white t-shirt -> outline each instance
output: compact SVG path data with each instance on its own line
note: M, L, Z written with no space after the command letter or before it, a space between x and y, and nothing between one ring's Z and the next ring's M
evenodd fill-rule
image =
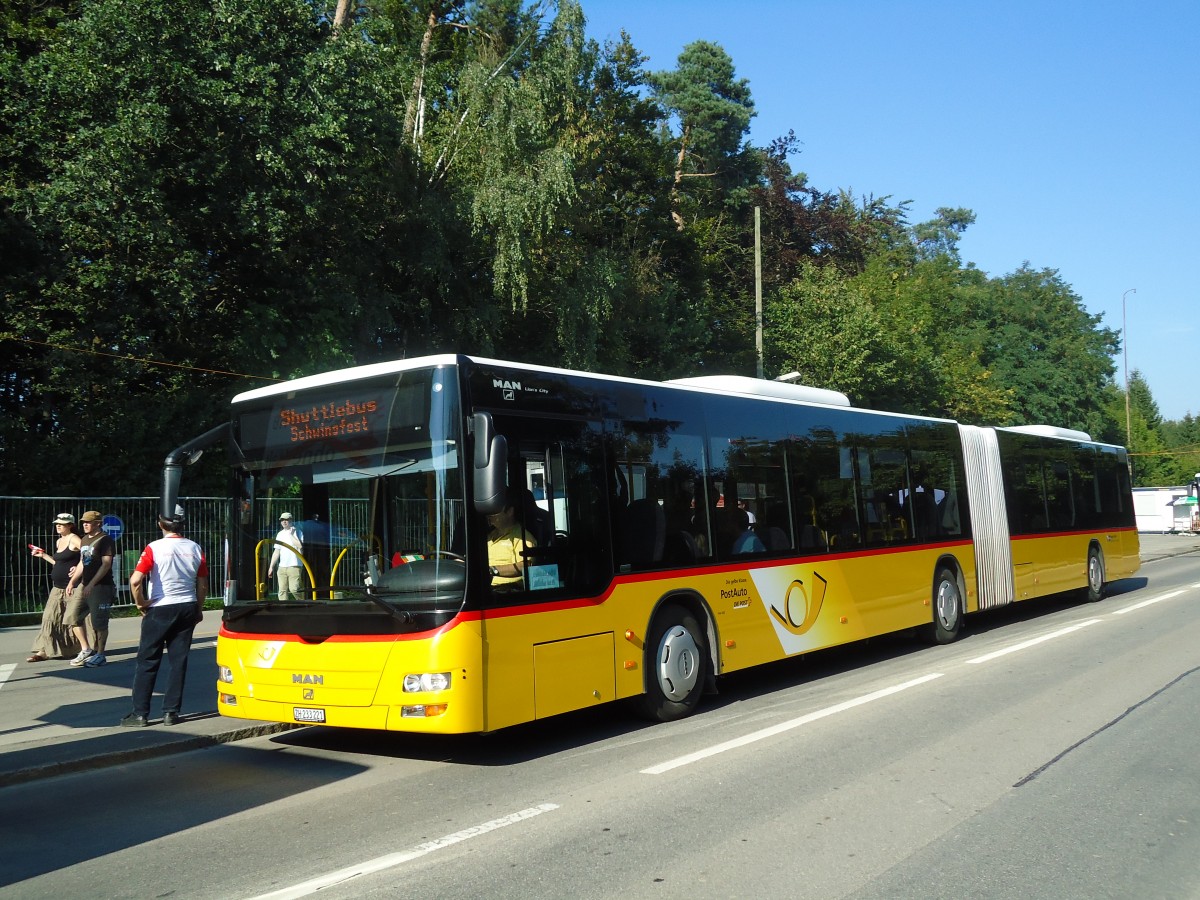
M206 562L202 549L196 542L179 535L172 535L150 543L144 550L135 569L149 578L148 598L151 606L161 606L197 602L196 582L198 578L207 578L208 574Z
M294 528L282 528L276 536L276 547L280 553L278 567L300 567L302 563L296 551L303 551L303 538L301 532Z

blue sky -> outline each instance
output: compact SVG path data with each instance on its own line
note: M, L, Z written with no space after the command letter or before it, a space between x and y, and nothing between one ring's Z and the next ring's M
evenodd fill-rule
M806 172L813 187L911 200L910 222L928 221L939 206L971 208L978 218L959 243L962 257L994 277L1010 273L1026 261L1036 269L1054 268L1107 327L1122 331L1122 296L1127 290L1128 368L1142 372L1165 419L1200 414L1200 277L1193 273L1200 241L1200 4L1192 0L1117 2L1109 0L1010 0L1006 2L911 0L582 0L589 37L603 42L626 30L652 70L671 69L684 45L700 39L717 42L731 55L739 77L748 78L757 110L750 139L761 146L792 129L803 144L792 169ZM1116 379L1123 384L1124 356L1116 356Z

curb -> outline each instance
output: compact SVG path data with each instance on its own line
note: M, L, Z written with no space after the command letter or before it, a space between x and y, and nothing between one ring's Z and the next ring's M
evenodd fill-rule
M171 737L148 746L128 747L67 759L46 762L9 771L0 772L0 788L41 779L103 768L114 765L142 761L198 749L202 749L255 737L266 736L307 726L288 723L263 723L207 735L194 735L183 737Z

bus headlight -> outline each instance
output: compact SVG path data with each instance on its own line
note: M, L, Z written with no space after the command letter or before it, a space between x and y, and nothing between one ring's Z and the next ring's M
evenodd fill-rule
M231 668L222 665L218 667L218 681L220 682L232 684L234 680Z
M404 677L403 684L403 690L407 693L442 691L450 689L451 677L449 672L435 673L409 674Z

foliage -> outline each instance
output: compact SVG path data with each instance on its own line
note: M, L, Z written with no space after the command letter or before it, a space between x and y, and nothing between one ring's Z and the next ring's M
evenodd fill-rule
M869 405L871 394L881 386L892 383L900 370L903 351L873 304L863 295L854 282L830 267L819 267L808 260L800 265L800 276L779 291L768 308L769 331L779 336L772 341L770 371L799 372L800 383L825 387L845 393L860 405Z
M792 131L759 148L747 139L755 107L749 86L720 45L700 40L685 47L672 69L651 72L626 34L602 47L587 37L583 8L574 0L390 0L352 5L335 27L334 0L21 0L0 10L0 330L5 362L0 379L0 490L13 493L89 492L100 480L127 494L153 492L164 453L221 419L231 394L250 386L342 365L440 351L479 352L527 361L653 377L755 371L754 212L760 209L767 375L798 369L810 383L846 391L858 403L983 423L1042 422L1084 428L1107 440L1125 440L1124 396L1112 379L1116 340L1052 269L989 277L959 259L958 241L975 219L973 210L943 207L930 222L908 224L908 202L817 187L792 167L801 147ZM1158 454L1142 470L1178 480L1200 444L1196 421L1162 422L1146 384L1134 380L1131 395L1134 450Z
M994 374L995 379L1013 392L1014 414L1018 424L1047 424L1098 432L1104 423L1096 402L1115 373L1112 358L1118 347L1116 332L1100 326L1100 317L1087 313L1080 299L1053 269L1036 271L1024 265L1013 273L989 281L970 310L971 320L960 325L959 332L977 348L980 362Z
M31 342L86 349L98 354L81 362L50 351L9 395L25 416L43 422L41 479L23 469L27 456L9 453L4 476L29 489L51 490L46 474L68 472L78 448L108 444L108 452L90 466L90 476L147 484L155 467L140 451L144 439L165 448L216 419L232 387L227 377L210 373L243 359L250 373L272 378L349 359L357 329L392 306L386 280L372 277L388 260L362 258L370 246L359 225L377 230L389 211L360 190L363 174L382 161L368 151L388 143L386 94L357 89L354 76L372 50L365 44L333 43L304 1L199 2L94 2L23 70L15 114L20 141L37 149L38 166L12 194L54 275L12 308L4 333ZM190 370L130 363L129 357L181 364ZM129 424L126 404L144 411Z
M1188 484L1193 482L1200 471L1200 418L1189 414L1177 422L1165 422L1162 431L1169 467L1162 483L1174 485Z

